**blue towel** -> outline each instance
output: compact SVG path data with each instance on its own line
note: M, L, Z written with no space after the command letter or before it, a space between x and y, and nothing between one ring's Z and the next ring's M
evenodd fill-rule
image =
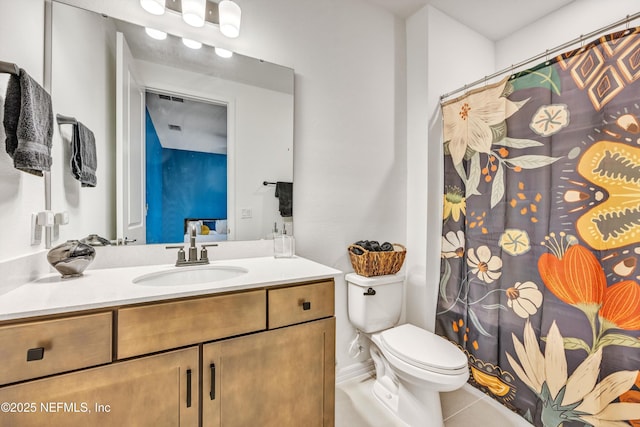
M97 167L97 161L95 139L93 132L80 122L76 122L78 123L73 125L73 134L71 144L71 170L74 177L81 182L82 187L95 187L97 183L96 171Z
M50 171L52 161L51 152L53 129L53 118L51 97L41 86L22 69L19 69L19 76L11 75L8 82L4 110L4 117L3 122L6 135L6 151L13 159L15 168L37 176L43 176L43 171Z

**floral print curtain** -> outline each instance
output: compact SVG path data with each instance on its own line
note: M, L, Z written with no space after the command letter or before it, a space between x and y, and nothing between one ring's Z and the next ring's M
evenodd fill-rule
M445 182L440 284L436 332L459 345L469 358L470 383L537 426L640 426L640 220L640 29L631 29L604 36L576 50L443 104Z

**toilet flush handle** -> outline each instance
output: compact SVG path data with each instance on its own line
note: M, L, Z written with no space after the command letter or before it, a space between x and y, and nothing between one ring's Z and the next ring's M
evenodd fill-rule
M363 293L363 295L367 296L371 296L376 295L376 291L373 288L369 287L366 292Z

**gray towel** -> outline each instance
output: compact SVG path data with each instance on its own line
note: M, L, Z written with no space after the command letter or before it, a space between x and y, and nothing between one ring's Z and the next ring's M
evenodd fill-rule
M73 125L73 134L71 144L71 169L73 176L81 182L82 187L95 187L97 183L96 171L97 167L97 159L94 133L80 122L76 122L78 123Z
M8 81L3 120L6 136L6 151L13 159L16 168L34 175L43 176L43 171L50 171L52 161L51 154L51 149L53 130L53 117L51 99L50 95L33 79L21 68L18 76L11 75Z
M292 211L293 183L289 182L282 182L278 181L276 184L275 195L279 200L279 209L281 217L292 217Z

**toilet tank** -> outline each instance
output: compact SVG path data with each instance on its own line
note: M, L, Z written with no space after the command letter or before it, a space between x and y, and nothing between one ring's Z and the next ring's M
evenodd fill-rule
M400 318L402 306L404 274L400 274L370 277L361 276L355 273L349 273L345 277L348 287L348 313L351 324L360 331L367 333L375 332L390 328L397 324Z

